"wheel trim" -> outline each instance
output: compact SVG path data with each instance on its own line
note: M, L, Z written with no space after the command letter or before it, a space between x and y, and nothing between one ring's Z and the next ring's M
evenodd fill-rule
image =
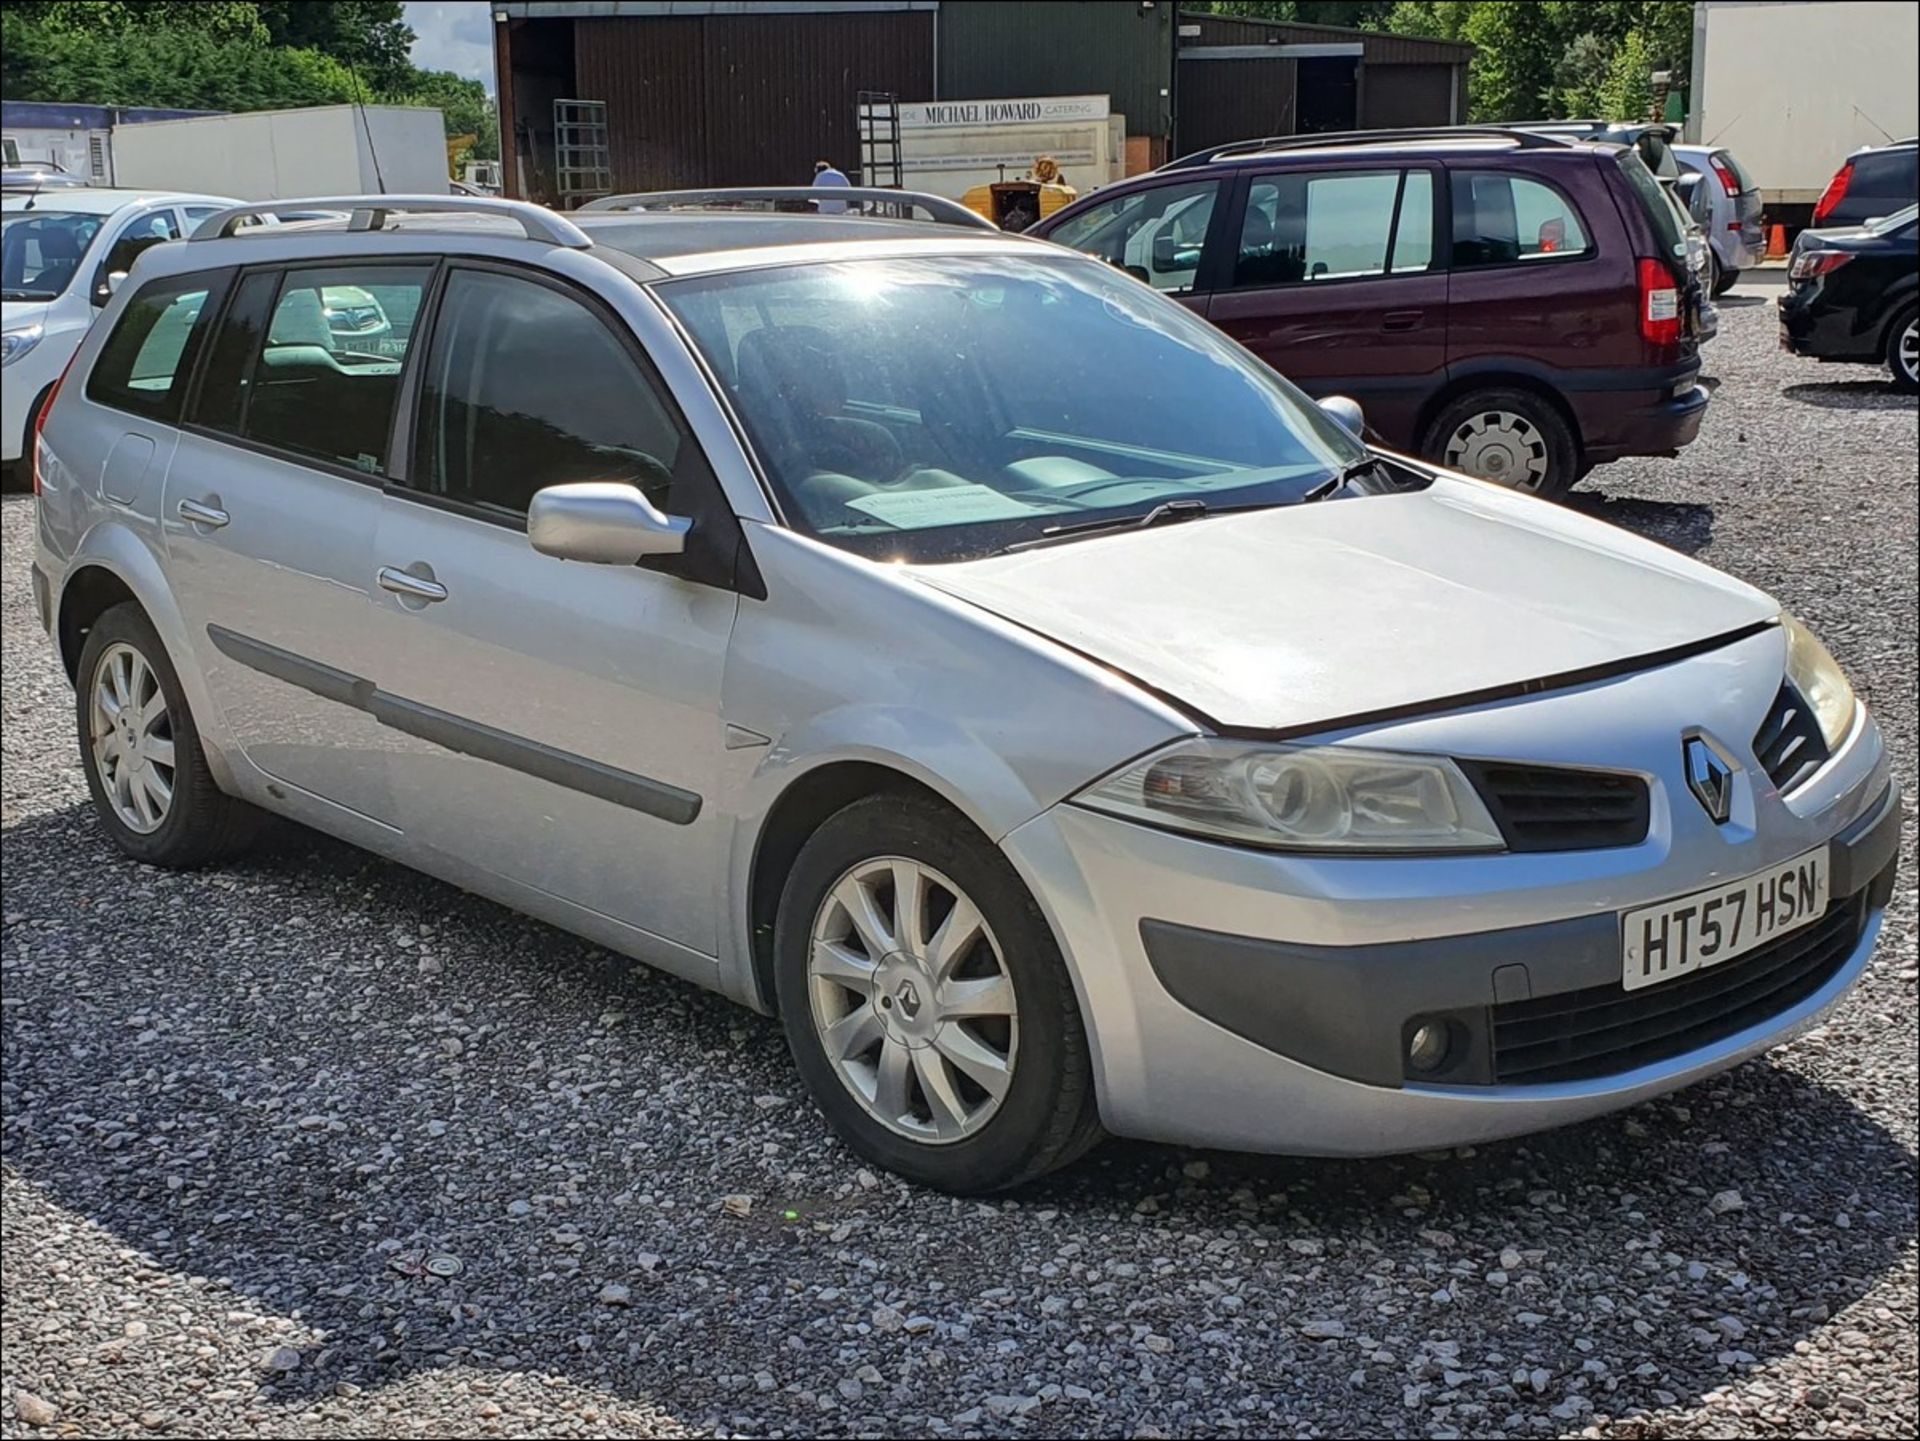
M175 742L170 710L156 672L137 649L125 643L114 643L100 655L89 684L89 749L105 802L117 820L135 833L149 834L163 825L171 810L175 779Z
M1920 378L1920 315L1907 322L1899 337L1896 363L1909 382Z
M947 1145L978 1133L997 1114L1010 1088L1018 1049L1018 1010L1014 984L998 942L971 899L946 875L910 858L887 856L860 862L836 880L819 907L811 933L808 972L809 1005L817 1040L838 1078L869 1116L894 1133L924 1144Z
M1447 466L1501 484L1524 490L1539 490L1549 479L1549 453L1545 437L1529 420L1513 411L1493 410L1472 416L1449 435L1443 459Z

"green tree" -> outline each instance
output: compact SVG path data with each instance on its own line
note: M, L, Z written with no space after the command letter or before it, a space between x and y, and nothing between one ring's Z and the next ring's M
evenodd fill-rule
M474 159L499 159L499 125L496 107L481 82L442 71L417 71L405 90L383 96L386 103L435 107L442 111L447 136L473 134L476 138L470 153Z
M1580 117L1602 117L1606 107L1602 96L1612 57L1612 49L1608 42L1595 33L1588 32L1576 36L1567 46L1555 70L1551 111L1556 118Z
M1557 32L1555 13L1546 6L1529 3L1483 3L1472 6L1461 36L1478 47L1469 69L1469 93L1473 120L1494 122L1539 119L1547 109L1556 66L1565 46Z
M258 6L248 0L10 0L6 12L51 29L74 34L123 35L139 30L165 29L200 33L219 40L266 41L267 34L259 19Z
M262 0L257 6L262 23L273 45L319 51L354 69L373 92L390 90L408 83L413 73L409 54L416 34L404 21L404 5L386 0L330 0L327 4L308 0Z
M1614 54L1600 92L1604 116L1609 119L1636 120L1648 118L1652 103L1651 75L1653 68L1650 49L1644 36L1637 30L1629 30Z
M1353 28L1376 27L1394 7L1394 0L1214 0L1214 3L1182 7L1188 9L1198 8L1229 16Z

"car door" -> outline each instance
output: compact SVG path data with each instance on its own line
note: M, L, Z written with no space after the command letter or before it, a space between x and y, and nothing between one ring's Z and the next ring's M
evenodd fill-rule
M1047 239L1093 255L1200 312L1206 309L1203 263L1209 236L1216 233L1223 183L1219 178L1169 179L1162 183L1128 191L1035 231Z
M1438 171L1432 168L1309 169L1293 166L1251 175L1243 182L1230 232L1230 270L1205 309L1209 320L1312 395L1346 394L1361 402L1370 425L1391 445L1411 449L1419 407L1444 381L1448 322L1446 274L1434 241L1438 213Z
M716 952L715 903L728 838L727 821L712 805L723 754L720 681L739 597L727 586L688 579L684 556L627 567L559 560L531 549L525 513L536 490L567 481L635 483L663 512L698 517L691 541L732 523L703 455L629 330L598 302L544 275L474 263L449 269L419 378L408 475L386 497L374 558L383 652L380 705L388 723L427 743L405 749L396 776L409 839L464 863L622 922L708 958Z
M433 265L411 262L326 264L244 271L216 334L167 477L163 514L173 582L209 687L244 755L270 777L389 826L398 824L387 774L395 739L360 703L355 691L372 677L373 548L403 367ZM389 325L372 344L329 321L330 299L349 293L379 296Z

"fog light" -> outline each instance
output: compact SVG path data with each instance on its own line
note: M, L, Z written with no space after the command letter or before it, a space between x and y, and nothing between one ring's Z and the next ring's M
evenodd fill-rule
M1446 1060L1450 1046L1449 1029L1444 1021L1422 1023L1413 1032L1408 1042L1407 1051L1409 1067L1418 1072L1431 1072L1438 1069Z

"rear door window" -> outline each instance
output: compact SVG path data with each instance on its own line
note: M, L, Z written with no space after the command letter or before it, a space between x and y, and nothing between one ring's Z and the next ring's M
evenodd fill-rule
M95 361L87 381L86 396L95 403L170 423L177 417L193 362L229 273L224 271L163 278L143 286L124 309Z
M402 370L433 267L423 265L358 265L294 269L284 272L251 376L239 430L248 440L367 474L384 474L392 422L400 391ZM202 388L209 405L220 397Z
M1249 186L1234 263L1234 287L1248 288L1360 278L1425 270L1433 263L1431 173L1390 171L1259 176Z
M1588 233L1571 201L1553 186L1526 177L1502 172L1455 170L1451 177L1453 221L1452 263L1457 269L1581 257L1591 251ZM1638 160L1633 161L1650 186L1659 187ZM1671 219L1671 206L1666 206L1677 236L1677 222Z
M1163 185L1133 192L1093 206L1064 222L1046 238L1095 256L1168 294L1190 293L1196 283L1207 234L1218 202L1220 183L1216 179Z

